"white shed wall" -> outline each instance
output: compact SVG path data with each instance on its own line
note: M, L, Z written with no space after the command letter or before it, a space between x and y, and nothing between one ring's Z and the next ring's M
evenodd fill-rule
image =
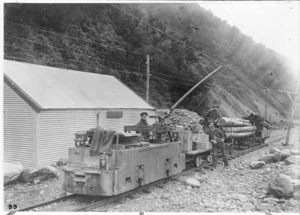
M68 154L68 147L74 147L74 134L76 131L85 130L96 127L97 123L95 110L46 110L40 112L37 119L38 129L37 135L38 149L38 166L53 164L60 158L67 158ZM102 110L100 113L99 125L105 128L117 130L119 132L123 132L124 126L136 124L140 119L140 113L144 110L123 110L123 118L106 118L106 110ZM154 120L149 118L148 120L149 124L153 124ZM145 110L151 115L155 113L154 111Z
M35 111L28 103L21 98L17 92L4 82L4 104L3 108L4 114L4 161L9 162L18 161L22 163L26 167L32 167L36 165L36 137L35 139L36 131L35 122L37 113Z

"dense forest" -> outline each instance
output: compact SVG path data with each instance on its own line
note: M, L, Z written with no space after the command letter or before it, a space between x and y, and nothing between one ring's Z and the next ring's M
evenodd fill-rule
M283 57L260 44L254 42L251 38L244 35L238 29L215 16L210 12L203 9L197 4L67 4L21 4L5 3L4 8L4 55L5 59L13 60L102 74L114 75L141 96L145 98L146 68L146 56L150 55L150 103L157 108L169 108L186 92L204 77L218 67L222 65L222 70L201 85L181 103L180 107L196 111L201 115L207 110L213 101L219 101L224 115L235 116L246 114L252 111L264 114L265 87L276 89L290 89L292 83ZM288 98L275 91L268 91L269 117L278 120L285 116L289 108Z

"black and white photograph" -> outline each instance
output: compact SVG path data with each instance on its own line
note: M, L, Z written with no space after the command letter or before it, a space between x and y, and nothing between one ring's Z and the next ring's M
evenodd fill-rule
M3 106L2 153L3 185L1 192L2 214L10 214L27 212L31 214L50 212L100 212L108 214L119 212L138 215L173 213L244 213L273 214L300 213L300 100L299 96L300 68L300 1L83 1L24 1L4 1L1 6L3 88L2 92Z

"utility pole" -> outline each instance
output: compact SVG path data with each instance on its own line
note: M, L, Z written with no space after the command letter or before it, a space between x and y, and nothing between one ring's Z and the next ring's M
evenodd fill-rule
M149 102L149 88L150 74L150 64L149 55L147 55L147 63L146 61L147 67L147 72L146 87L146 101Z
M289 98L291 102L291 108L289 116L289 121L287 135L285 145L289 145L290 133L291 128L293 121L294 107L294 103L293 99L290 94L291 93L287 92Z
M287 134L286 139L285 145L289 145L289 139L291 127L293 122L294 108L294 101L297 95L299 95L298 92L294 93L294 92L285 91L281 90L276 90L279 92L287 93L289 100L290 98L291 104L289 115L289 121ZM294 95L294 99L292 96L290 95ZM298 89L298 84L296 88Z
M267 122L267 100L268 92L268 88L265 89L266 92L265 97L266 95L265 100L265 119Z

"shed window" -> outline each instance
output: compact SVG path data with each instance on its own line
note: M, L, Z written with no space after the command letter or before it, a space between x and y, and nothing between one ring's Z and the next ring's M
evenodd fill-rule
M107 118L122 118L123 116L123 111L107 111Z

